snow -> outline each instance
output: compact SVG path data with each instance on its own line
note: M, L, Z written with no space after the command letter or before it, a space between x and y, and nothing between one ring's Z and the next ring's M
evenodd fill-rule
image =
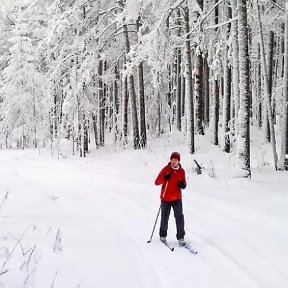
M66 157L58 159L47 150L0 150L0 287L14 288L31 287L79 287L83 288L106 287L169 287L183 287L244 288L269 287L286 288L288 281L288 222L288 181L287 172L274 172L270 152L262 154L267 158L260 162L256 158L251 161L253 166L251 179L233 178L233 154L224 154L220 148L206 143L203 136L196 138L196 155L190 155L178 134L167 138L150 141L147 150L136 150L106 147L93 151L85 159L70 155L68 148L61 151ZM186 171L188 186L183 192L183 202L185 219L186 239L199 254L194 255L177 245L174 219L171 212L169 224L168 240L176 249L171 253L158 239L159 221L151 243L146 244L150 237L159 206L160 187L153 184L161 168L168 163L172 151L180 151L181 163ZM193 158L205 167L202 175L195 175ZM210 178L212 166L216 177Z

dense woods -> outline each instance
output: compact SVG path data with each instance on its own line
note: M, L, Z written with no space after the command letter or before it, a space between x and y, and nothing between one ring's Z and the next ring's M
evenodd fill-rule
M260 144L270 143L276 170L288 170L288 5L286 0L172 0L168 1L132 0L95 1L83 0L24 0L11 2L1 1L0 34L0 145L1 149L49 146L55 151L62 140L70 141L72 151L84 158L92 145L98 149L106 145L130 146L136 149L144 149L152 137L163 137L171 131L181 131L186 138L187 149L191 153L197 152L195 142L199 134L227 153L235 153L241 177L251 176L250 151L251 133L257 135L256 140Z

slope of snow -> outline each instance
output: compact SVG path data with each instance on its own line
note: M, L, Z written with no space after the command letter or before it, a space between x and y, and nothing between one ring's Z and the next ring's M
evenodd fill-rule
M259 147L254 147L254 155L261 155L252 159L252 179L233 178L233 155L221 152L220 148L205 143L202 137L197 140L195 156L188 154L181 136L176 134L163 140L154 140L146 150L135 151L131 149L124 150L106 147L92 152L84 159L70 155L67 149L61 152L69 157L57 159L46 150L0 150L0 287L12 288L33 287L41 288L74 287L88 288L101 287L124 288L131 287L174 287L252 288L261 287L286 288L288 281L288 208L288 172L275 172L271 165L264 165L269 162L269 153L260 153ZM160 203L160 187L154 186L154 181L161 168L168 163L172 151L181 152L181 163L186 171L188 186L183 192L183 201L186 229L186 239L199 252L196 256L177 246L174 216L172 212L169 223L168 240L176 249L171 253L158 239L159 220L152 242L147 245ZM195 175L193 158L205 167L202 175Z

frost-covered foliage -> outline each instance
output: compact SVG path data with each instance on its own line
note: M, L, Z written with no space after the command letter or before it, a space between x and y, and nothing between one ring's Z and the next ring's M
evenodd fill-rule
M90 140L95 139L96 148L112 141L120 145L130 145L131 138L137 138L138 128L147 130L148 136L157 135L176 129L182 131L191 140L190 130L195 126L195 133L213 135L213 142L223 150L236 152L241 116L244 112L239 113L241 108L239 78L239 46L238 35L239 25L238 8L239 0L158 0L122 0L92 1L82 0L16 1L12 4L7 0L0 3L0 27L2 36L0 40L0 131L1 135L0 142L2 147L41 145L57 143L64 138L71 140L73 148L80 149L82 157L89 150ZM268 61L270 97L277 142L283 125L282 116L286 108L283 101L284 65L284 39L285 1L265 1L259 3L264 40L265 58L274 60ZM263 71L259 54L260 34L257 24L256 1L245 1L248 27L249 85L252 98L247 107L251 125L257 125L266 141L270 141L268 120L263 95ZM136 142L142 139L134 139L134 147L139 148Z
M45 130L47 130L47 124L43 127L45 120L42 113L44 110L49 109L49 104L44 96L45 92L44 84L45 62L43 56L43 51L39 45L45 27L44 20L45 22L44 8L39 1L29 2L14 3L12 17L7 16L4 27L4 41L6 48L1 59L2 66L1 77L2 115L1 130L5 132L5 142L8 147L12 145L14 140L19 140L18 144L22 147L27 144L32 144L37 145L37 141L45 138ZM6 14L4 9L3 15Z

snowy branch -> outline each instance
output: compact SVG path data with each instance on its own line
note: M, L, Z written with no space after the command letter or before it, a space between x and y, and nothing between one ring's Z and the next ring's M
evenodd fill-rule
M49 73L47 74L50 74L51 70L53 71L53 73L52 72L51 77L55 76L55 75L60 67L61 67L62 64L65 63L66 59L67 60L76 54L79 51L75 50L77 51L74 51L66 56L66 57L61 60L59 60L59 62L57 66L52 68L54 69L53 70L52 69L47 72ZM48 79L46 83L44 85L50 81L50 79Z
M112 22L110 25L109 25L106 27L105 28L98 36L100 38L104 33L105 35L105 32L115 25L117 25L117 21ZM120 28L116 29L116 31L120 30L122 27L122 25ZM110 38L115 32L114 30L114 32L110 34Z
M200 21L197 23L196 24L194 28L190 31L181 37L187 38L185 37L187 37L191 34L198 28L202 25L202 23L214 10L217 6L221 4L224 0L221 0L217 2L203 17L201 17Z
M273 1L270 3L282 11L286 12L285 11L285 8L276 3L276 2ZM286 1L287 1L288 0L286 0Z
M167 19L168 18L169 18L173 11L174 11L179 7L185 2L185 0L181 0L177 2L173 5L173 6L169 8L168 13Z
M169 27L169 30L179 29L183 29L183 26L179 25L174 25L176 26Z
M98 46L98 49L101 50L105 47L108 41L114 36L117 37L115 36L122 34L120 33L124 33L120 30L123 28L122 26L118 28L109 35L108 36L100 47L100 43ZM105 29L99 37L100 39L101 35L102 35L111 27L113 26L111 25ZM137 31L135 30L132 30L128 31L128 33L137 33ZM135 24L126 24L129 25L135 26ZM116 24L116 22L115 22L111 24ZM122 32L119 32L120 31Z
M118 31L119 31L123 28L121 27L118 28L109 35L108 36L102 44L100 48L100 44L99 42L98 49L99 51L103 49L107 43L111 38L112 37L116 35ZM99 36L100 38L102 34L103 35L112 25L109 27L107 27L106 31L102 32L103 33ZM115 21L114 25L116 23Z
M99 20L95 28L97 28L101 22L105 17L107 15L111 12L116 9L121 9L121 7L117 6L115 6L113 7L108 10L102 12L97 15L93 18L92 18L90 22L87 26L88 28L91 24L91 22L92 24L94 20L97 19L97 21L99 17L102 16Z
M218 28L226 25L234 21L237 21L238 19L238 17L235 17L231 19L222 23L220 23L216 25L206 27L205 30Z
M2 14L1 12L0 16L4 21L10 25L16 26L15 25L15 24L8 16L8 14L5 18Z

